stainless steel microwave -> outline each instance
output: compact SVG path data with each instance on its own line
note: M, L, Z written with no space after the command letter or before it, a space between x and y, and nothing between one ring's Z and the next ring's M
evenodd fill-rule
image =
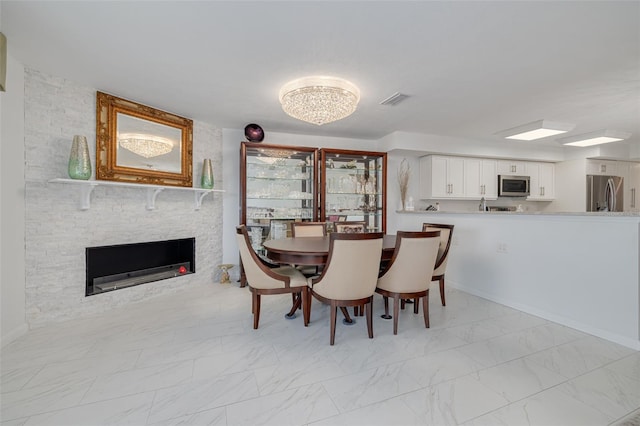
M525 197L530 195L530 176L521 176L499 175L498 178L498 196L515 197Z

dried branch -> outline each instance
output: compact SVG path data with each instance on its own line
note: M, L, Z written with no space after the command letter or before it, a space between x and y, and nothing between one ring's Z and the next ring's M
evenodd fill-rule
M409 181L411 174L411 168L406 158L401 161L398 169L397 174L400 192L401 201L402 205L402 210L405 210L405 206L407 194L408 193Z

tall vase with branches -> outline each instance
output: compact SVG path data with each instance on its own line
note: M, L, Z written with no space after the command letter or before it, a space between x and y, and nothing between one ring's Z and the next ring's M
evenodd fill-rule
M409 184L411 173L411 168L409 163L405 157L401 162L398 168L397 174L400 192L401 202L403 211L405 210Z

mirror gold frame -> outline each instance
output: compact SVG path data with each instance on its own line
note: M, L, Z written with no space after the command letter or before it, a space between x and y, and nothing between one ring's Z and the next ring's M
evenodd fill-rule
M192 187L192 165L193 121L167 112L97 91L96 111L97 115L96 150L96 179L113 181L171 186ZM160 140L164 144L169 146L169 152L155 153L137 150L125 142L135 137L144 142L151 140Z

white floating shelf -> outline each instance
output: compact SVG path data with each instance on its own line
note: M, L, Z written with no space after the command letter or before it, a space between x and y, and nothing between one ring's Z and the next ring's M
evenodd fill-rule
M157 196L161 191L168 190L188 191L194 193L194 210L200 210L203 198L208 194L215 192L222 193L226 191L215 189L208 189L188 187L168 186L109 181L87 180L81 180L61 178L48 180L49 183L70 184L80 186L80 210L88 210L90 207L90 196L94 188L98 186L111 186L144 189L146 194L146 210L154 210Z

